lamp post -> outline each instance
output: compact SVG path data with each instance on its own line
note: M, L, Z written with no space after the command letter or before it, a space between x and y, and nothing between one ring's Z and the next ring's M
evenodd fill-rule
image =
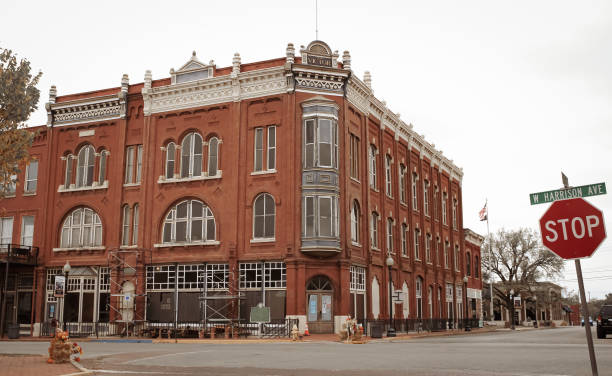
M535 316L534 327L538 328L538 311L537 296L535 295L534 294L533 298L535 305Z
M514 313L515 315L514 300L514 290L512 289L510 290L511 310L512 313L511 318L511 330L515 330Z
M463 281L465 286L465 299L464 297L465 303L465 310L464 308L465 316L464 320L465 326L465 331L471 331L471 328L469 323L468 310L468 304L467 287L468 279L467 275L463 277Z
M390 254L389 255L386 260L386 265L388 266L389 282L389 325L387 333L387 337L396 337L395 329L393 323L393 306L392 295L393 291L392 274L392 266L394 265L394 261Z
M63 268L64 278L65 276L64 284L63 305L62 304L63 310L62 315L63 327L64 332L66 329L65 304L66 306L66 297L68 290L68 276L71 269L71 264L70 266L69 261L67 261Z

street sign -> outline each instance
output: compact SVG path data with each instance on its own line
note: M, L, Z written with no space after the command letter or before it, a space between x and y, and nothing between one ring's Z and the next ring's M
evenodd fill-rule
M575 187L571 187L555 190L529 194L531 205L541 204L561 200L593 196L607 194L605 183L596 183L598 184L593 184Z
M606 237L603 212L581 198L567 200L555 201L540 219L540 228L543 244L554 253L565 259L574 259L590 257Z

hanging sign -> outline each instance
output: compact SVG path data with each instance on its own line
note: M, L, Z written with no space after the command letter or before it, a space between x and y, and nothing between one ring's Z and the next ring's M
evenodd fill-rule
M55 275L54 288L54 296L57 298L63 298L65 293L65 276L57 275L56 277Z

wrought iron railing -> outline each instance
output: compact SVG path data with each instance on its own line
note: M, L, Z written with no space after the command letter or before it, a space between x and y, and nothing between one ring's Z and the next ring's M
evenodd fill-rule
M391 326L397 332L403 333L429 331L441 331L455 329L464 329L467 325L471 328L479 328L479 319L458 319L438 318L436 319L395 319L391 320L379 319L362 319L357 322L363 327L365 335L371 335L374 327L374 332L382 333L386 333Z
M30 264L35 265L39 251L39 247L25 245L15 244L0 244L0 260L5 262Z

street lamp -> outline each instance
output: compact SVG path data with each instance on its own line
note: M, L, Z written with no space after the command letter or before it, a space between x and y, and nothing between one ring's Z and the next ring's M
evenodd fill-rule
M533 298L535 305L535 317L536 315L534 322L534 327L537 328L538 326L538 310L537 297L538 296L534 295Z
M510 290L511 310L512 314L511 319L511 329L514 330L515 330L515 326L514 317L515 313L514 302L514 290L512 289Z
M390 254L389 255L386 260L386 265L388 266L389 282L389 325L387 333L387 337L396 337L395 329L393 323L393 306L392 295L393 291L392 276L392 266L394 265L394 261Z
M467 287L468 279L467 275L463 277L463 281L465 286L465 310L464 308L465 316L464 320L465 326L465 331L471 331L471 328L469 323L468 310L468 306Z
M63 265L63 270L65 278L64 283L63 306L62 318L63 322L63 329L65 332L66 328L65 306L65 305L67 290L68 292L68 276L71 269L71 265L70 265L68 260L64 266Z

